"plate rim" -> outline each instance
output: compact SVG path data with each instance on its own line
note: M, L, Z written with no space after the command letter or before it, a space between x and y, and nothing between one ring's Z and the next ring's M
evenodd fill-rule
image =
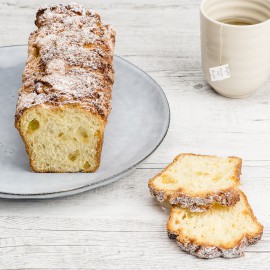
M153 153L158 148L165 138L168 132L170 124L171 118L171 113L169 103L166 95L164 91L161 86L157 83L158 82L140 68L134 64L123 58L115 54L114 53L114 57L115 57L130 65L134 68L140 71L157 86L165 101L166 106L168 110L168 119L166 129L164 133L159 141L156 146L151 149L144 157L137 162L131 166L120 172L114 175L101 180L102 181L96 182L71 189L60 191L44 193L35 193L31 194L31 193L22 194L7 192L0 192L0 198L9 199L48 199L69 196L85 192L86 191L110 184L116 181L125 176L130 172L136 169L136 167ZM27 47L27 44L17 44L19 45L14 45L0 46L0 51L2 48L21 47Z

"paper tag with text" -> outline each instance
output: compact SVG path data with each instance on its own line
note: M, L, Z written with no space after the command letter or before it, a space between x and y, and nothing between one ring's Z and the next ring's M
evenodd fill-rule
M230 72L229 65L227 64L224 65L210 68L209 69L211 77L212 82L224 80L230 78Z

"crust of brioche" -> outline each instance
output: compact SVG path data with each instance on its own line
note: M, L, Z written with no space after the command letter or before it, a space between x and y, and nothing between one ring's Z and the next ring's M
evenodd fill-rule
M15 126L18 130L23 141L25 145L25 148L29 158L30 168L31 166L32 171L40 173L61 173L68 172L65 170L52 170L54 171L46 170L39 170L39 169L35 167L34 162L33 156L31 152L30 148L20 126L21 119L23 119L23 115L26 111L26 109L21 116L20 118L16 118L15 121ZM99 135L99 142L98 144L96 158L97 162L97 166L95 166L92 170L84 171L80 171L83 172L94 172L99 168L100 164L101 155L103 142L104 134L104 132L100 132ZM87 112L93 116L93 112L87 111L78 104L67 104L60 106L53 106L50 104L48 104L51 110L56 111L61 111L65 109L66 108L75 108L79 110L81 110L85 113ZM106 124L104 120L99 114L94 114L101 120L99 120L103 125L103 131L104 129ZM35 110L37 107L46 105L47 104L43 104L41 105L37 105L33 107L27 109L27 111L32 110Z
M233 206L239 201L239 197L238 186L240 182L240 177L242 164L242 160L240 158L232 156L228 157L238 159L238 163L236 167L234 172L235 184L232 188L222 189L216 192L208 193L204 192L193 194L189 194L184 190L182 188L177 190L171 191L170 192L159 189L155 187L154 183L155 179L168 170L177 161L184 156L200 156L209 158L210 157L215 157L217 156L203 155L188 153L184 153L175 157L172 163L170 164L163 170L153 178L149 180L149 185L150 193L160 202L166 201L173 205L177 205L183 208L189 208L193 212L200 212L207 211L214 203L218 203L224 206Z
M243 192L239 191L241 193L246 205L247 209L249 212L253 221L258 225L259 229L256 233L253 234L243 233L239 239L236 239L229 244L225 245L221 244L218 246L214 246L207 242L201 242L196 239L189 238L185 235L181 234L181 231L173 231L172 226L172 219L173 207L172 207L170 216L167 225L168 238L172 239L176 239L181 249L191 254L200 258L209 259L218 257L231 258L239 257L244 255L244 251L249 245L254 244L260 240L262 236L263 232L263 226L259 223L254 214L248 202L247 198Z

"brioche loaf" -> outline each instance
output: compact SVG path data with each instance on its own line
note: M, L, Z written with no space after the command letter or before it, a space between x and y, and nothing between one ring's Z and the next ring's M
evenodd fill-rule
M111 107L111 90L114 78L113 73L113 54L115 39L115 32L110 26L102 24L98 14L75 3L67 5L58 5L46 6L38 10L35 23L38 28L29 37L27 62L23 74L23 82L19 94L15 118L15 125L24 141L32 169L37 172L93 172L99 168L104 130Z
M167 227L169 237L177 240L181 248L191 254L201 258L211 258L220 257L231 258L243 255L243 251L248 245L256 243L261 238L263 231L263 226L258 222L251 209L244 193L239 191L240 197L240 201L233 206L229 207L223 206L216 204L207 211L202 213L195 213L185 209L175 206L172 207Z
M222 205L230 206L235 204L239 199L239 195L238 188L242 162L240 158L234 157L223 158L215 156L211 156L190 154L179 154L171 164L155 177L149 180L149 186L151 194L155 196L160 203L166 201L171 204L190 209L190 211L197 212L207 211L214 203L218 203Z

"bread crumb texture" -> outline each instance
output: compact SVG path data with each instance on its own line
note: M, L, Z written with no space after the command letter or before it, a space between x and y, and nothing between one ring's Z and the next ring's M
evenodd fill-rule
M175 159L173 163L166 168L163 172L149 182L158 190L175 191L180 191L186 194L191 194L194 196L202 194L230 188L238 185L241 167L241 159L234 157L222 158L222 157L185 154L181 154Z
M99 116L95 115L83 110L77 108L69 107L55 109L45 106L37 106L26 111L21 118L19 122L21 134L26 144L31 160L31 165L34 170L43 172L52 171L67 171L71 172L80 171L92 171L96 169L98 165L104 125Z

